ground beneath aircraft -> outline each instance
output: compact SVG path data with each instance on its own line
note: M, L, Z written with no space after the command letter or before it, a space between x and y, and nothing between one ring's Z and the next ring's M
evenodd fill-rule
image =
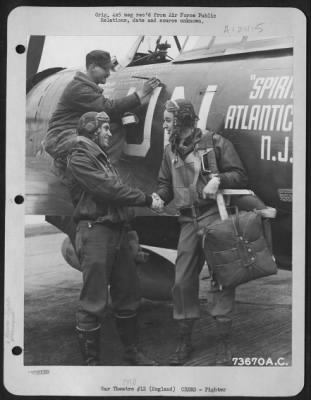
M68 266L61 256L60 247L65 236L59 233L26 236L25 265L25 314L24 359L25 365L83 365L74 329L74 315L81 282L81 273ZM256 357L271 358L274 362L282 356L290 366L291 360L291 271L280 270L278 275L252 282L238 288L234 320L233 343L234 357ZM155 359L162 365L167 365L168 354L175 349L175 324L171 317L172 305L168 302L154 302L143 300L140 311L141 343L149 356ZM214 361L215 329L213 322L206 312L206 270L202 270L200 296L202 307L202 318L197 322L193 336L195 349L192 360L186 365L197 366L212 365ZM101 345L101 357L104 365L126 365L121 356L121 346L114 325L112 317L109 313L103 322ZM174 261L176 252L169 250L158 250L163 255ZM44 233L48 233L49 229L44 228Z

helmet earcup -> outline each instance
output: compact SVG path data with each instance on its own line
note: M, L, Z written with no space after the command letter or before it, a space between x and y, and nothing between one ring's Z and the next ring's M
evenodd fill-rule
M93 134L96 131L98 123L97 125L96 121L89 121L85 124L84 129L85 133L91 135L89 134Z
M182 125L188 127L193 125L194 120L193 115L192 115L189 113L183 113L183 115L181 117L181 121Z

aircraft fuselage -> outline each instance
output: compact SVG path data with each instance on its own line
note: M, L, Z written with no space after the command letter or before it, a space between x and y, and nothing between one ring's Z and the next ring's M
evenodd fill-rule
M154 191L164 148L167 141L162 128L164 104L167 99L184 97L192 101L199 118L198 126L203 130L207 128L218 132L233 142L249 175L249 189L253 190L267 205L277 208L278 216L273 225L275 250L283 258L290 259L292 198L292 179L293 91L292 48L279 50L232 55L188 62L173 62L125 68L111 75L104 87L104 95L111 98L122 97L140 88L144 81L133 76L157 76L164 84L155 90L148 104L140 106L135 112L139 119L138 124L122 126L119 122L113 123L114 140L112 144L111 155L117 163L123 177L127 182L149 192ZM35 197L38 190L39 171L34 178L34 169L44 162L48 166L48 157L37 154L46 130L48 121L65 86L75 74L75 70L64 70L46 78L37 84L27 95L27 123L28 189L28 213L37 213L48 215L68 215L71 211L71 201L50 175L42 182L40 199ZM177 246L178 226L176 222L176 210L173 203L168 206L165 214L160 217L146 209L138 209L138 216L136 224L142 242L146 244L171 247ZM126 129L126 139L120 148L120 141ZM48 173L47 167L42 167L41 171ZM153 218L151 226L149 218Z

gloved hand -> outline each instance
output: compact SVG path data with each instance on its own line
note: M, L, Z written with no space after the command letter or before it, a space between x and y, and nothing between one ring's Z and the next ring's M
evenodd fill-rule
M158 212L162 212L164 208L164 203L163 201L157 193L153 193L152 196L153 201L151 207L154 210Z
M218 176L214 175L203 189L202 194L203 199L209 198L214 199L216 199L216 194L218 190L220 183L220 179Z

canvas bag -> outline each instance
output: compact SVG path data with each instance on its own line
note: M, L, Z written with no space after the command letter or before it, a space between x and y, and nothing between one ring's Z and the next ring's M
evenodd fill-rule
M200 229L197 233L201 236L202 242L202 246L206 260L213 277L222 288L227 288L234 287L252 280L277 273L277 266L273 257L270 230L270 221L262 217L261 210L253 210L249 211L239 210L236 205L226 220L219 218L207 226ZM217 173L218 171L213 143L213 134L208 132L207 144L211 151L205 153L211 173ZM244 205L247 210L247 200ZM239 203L243 204L243 200ZM235 201L237 205L239 202Z
M254 211L238 211L236 208L236 212L230 215L228 219L224 220L219 219L210 224L201 232L202 238L202 246L209 267L215 280L224 288L234 287L252 280L277 273L277 267L264 235L262 216L258 213Z

